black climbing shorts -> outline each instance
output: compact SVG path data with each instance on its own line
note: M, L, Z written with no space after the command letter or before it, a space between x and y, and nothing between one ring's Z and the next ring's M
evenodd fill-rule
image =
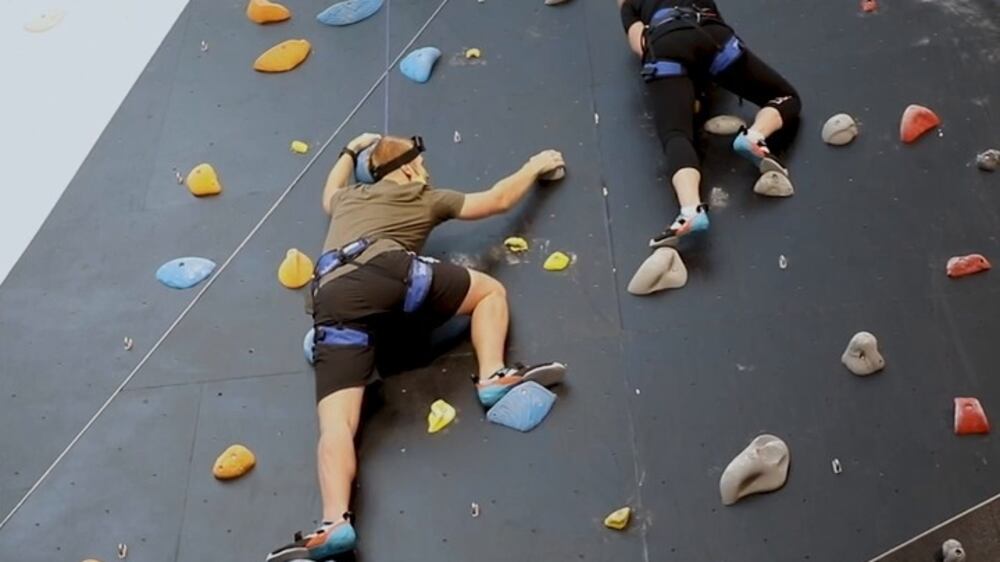
M333 325L360 331L369 335L368 346L354 346L316 345L314 356L317 402L339 390L371 384L378 379L375 367L375 353L380 333L403 322L415 329L432 329L451 319L458 311L468 292L471 282L470 273L464 268L445 262L433 263L433 278L428 294L419 309L409 314L402 312L412 255L402 251L391 251L377 256L355 270L332 279L320 287L313 304L314 323L318 325Z

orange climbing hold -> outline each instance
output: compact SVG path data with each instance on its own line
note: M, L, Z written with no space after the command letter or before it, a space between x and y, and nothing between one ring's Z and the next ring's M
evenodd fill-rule
M958 256L950 258L946 265L947 276L954 278L961 277L991 269L991 264L985 257L980 254L970 254L965 256Z
M900 134L901 140L905 143L911 143L927 132L938 126L941 122L939 118L930 108L914 104L907 107L902 117L900 128Z
M878 11L878 5L876 0L861 0L861 10L866 13L872 13Z
M970 397L956 397L954 400L955 405L954 430L956 435L983 434L989 433L990 428L989 423L984 410L978 399Z
M246 13L247 17L252 21L259 24L264 24L284 21L291 18L291 13L289 9L283 5L265 0L250 0L247 6Z
M310 53L311 45L306 39L291 39L283 42L271 48L258 57L254 64L254 69L261 72L285 72L293 69L303 62Z

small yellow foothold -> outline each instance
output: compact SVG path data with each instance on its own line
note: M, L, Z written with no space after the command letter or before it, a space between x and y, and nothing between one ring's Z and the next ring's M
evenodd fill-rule
M311 44L305 39L291 39L276 45L259 56L254 63L254 69L261 72L279 73L288 71L293 69L303 62L308 56L311 50Z
M428 433L436 433L452 422L456 416L456 410L444 400L439 399L432 403L430 412L428 415Z
M287 251L286 256L279 267L278 274L279 282L284 286L291 289L297 289L302 287L309 283L312 279L314 266L312 261L307 255L294 248Z
M480 49L476 48L468 48L465 53L465 57L468 59L477 58L481 58L481 53Z
M571 258L566 254L557 250L546 259L543 265L544 269L548 271L561 271L567 268L571 262Z
M513 253L519 253L526 252L529 248L528 242L523 238L514 236L516 237L509 237L503 242L507 250Z
M300 154L304 154L308 152L309 146L305 141L296 140L291 142L290 149L291 151Z
M609 528L617 530L623 530L628 524L630 519L631 509L630 507L623 507L609 514L604 520L604 525Z
M222 187L216 172L210 164L202 163L192 169L186 179L186 184L192 194L198 197L216 195L222 191Z
M213 471L214 476L218 479L224 480L237 478L249 472L255 465L256 460L254 455L249 449L242 445L236 444L226 449L217 459L214 466Z

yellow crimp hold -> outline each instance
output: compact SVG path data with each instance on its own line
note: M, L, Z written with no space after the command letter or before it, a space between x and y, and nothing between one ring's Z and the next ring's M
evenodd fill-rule
M216 172L210 164L202 163L193 168L187 176L185 183L192 194L198 197L216 195L222 191L222 187Z
M311 51L311 44L305 39L291 39L278 44L266 51L257 58L254 64L254 69L261 72L269 72L274 73L292 70L304 61Z
M234 444L225 450L216 460L213 470L213 475L218 479L225 480L237 478L247 473L255 466L256 460L254 455L249 449L242 445L238 444Z
M305 141L296 140L291 142L290 149L291 151L300 154L304 154L308 152L309 146Z
M516 237L509 237L503 242L508 251L515 253L519 253L526 252L529 248L528 242L523 238L514 236Z
M300 251L294 248L287 251L286 256L279 267L278 276L279 282L284 286L291 289L297 289L302 287L309 283L312 279L314 266L312 260L306 255Z
M604 520L604 525L609 528L617 530L622 530L626 528L630 520L631 508L629 507L623 507L609 514Z
M566 254L557 250L546 259L543 265L544 269L548 271L561 271L566 269L571 263L571 258Z
M430 411L428 415L428 433L436 433L451 423L456 418L456 410L444 400L439 399L432 403Z
M465 57L468 59L477 58L481 58L481 53L480 49L476 48L468 48L465 53Z

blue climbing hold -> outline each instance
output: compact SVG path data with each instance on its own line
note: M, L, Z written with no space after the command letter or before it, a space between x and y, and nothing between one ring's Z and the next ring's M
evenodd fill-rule
M489 421L524 432L530 431L542 422L550 411L556 399L556 395L538 383L531 381L517 385L488 411L487 416Z
M441 55L441 51L434 47L424 47L413 51L406 56L400 63L400 69L403 75L412 80L419 83L424 83L428 81L434 65Z
M355 177L357 182L367 184L373 184L375 181L372 175L370 167L370 160L371 154L374 149L375 145L372 145L362 151L358 156L355 171Z
M303 341L303 349L306 360L310 365L314 364L315 336L315 332L314 328L310 328L306 334Z
M334 26L344 26L353 24L361 21L375 14L381 7L385 0L345 0L332 5L316 16L319 21L324 24Z
M166 286L176 289L187 289L196 285L211 275L217 265L213 261L198 257L185 257L172 260L162 265L156 272L156 278Z

